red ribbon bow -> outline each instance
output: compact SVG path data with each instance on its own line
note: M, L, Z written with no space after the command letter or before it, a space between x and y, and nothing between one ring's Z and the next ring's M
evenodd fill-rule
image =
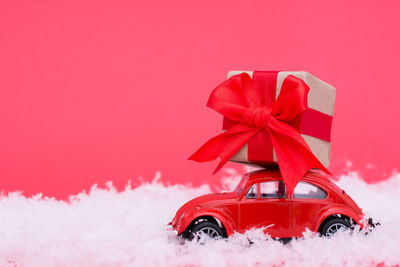
M233 126L221 134L209 140L188 159L200 162L210 161L220 157L221 161L213 173L215 173L247 143L254 138L265 148L267 161L273 162L272 148L274 148L281 173L289 194L309 169L316 168L323 170L329 173L326 169L314 155L300 133L300 128L302 113L308 109L307 99L309 88L302 80L292 75L287 76L282 85L280 94L275 101L276 81L276 75L266 72L257 72L258 77L263 76L255 82L247 73L235 75L218 86L211 94L207 105L234 122Z

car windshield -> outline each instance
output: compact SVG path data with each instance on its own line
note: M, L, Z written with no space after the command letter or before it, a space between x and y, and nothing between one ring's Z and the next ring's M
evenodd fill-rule
M236 194L241 194L245 186L246 185L249 178L249 175L247 174L245 174L242 178L238 185L234 191L238 193Z

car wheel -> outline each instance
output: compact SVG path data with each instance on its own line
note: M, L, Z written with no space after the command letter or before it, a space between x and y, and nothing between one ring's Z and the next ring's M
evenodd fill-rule
M321 231L321 234L325 236L330 237L334 235L338 232L340 231L344 231L348 229L351 229L351 223L348 221L344 219L340 218L336 218L327 222L323 227Z
M206 221L202 222L200 222L193 227L192 232L192 238L194 238L198 240L202 238L202 236L207 236L214 239L219 239L223 237L223 232L221 228L217 225L214 223Z

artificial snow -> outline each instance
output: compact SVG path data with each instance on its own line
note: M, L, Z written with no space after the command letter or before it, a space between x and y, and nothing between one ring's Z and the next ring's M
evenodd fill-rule
M364 183L356 173L350 173L341 177L337 184L347 192L363 209L366 215L373 218L383 224L367 235L357 231L351 234L341 233L329 239L306 232L304 238L292 241L286 245L264 236L261 230L252 230L243 235L237 234L225 240L209 240L204 246L195 241L183 242L172 235L165 230L165 223L170 221L179 207L187 201L197 196L211 192L208 186L195 187L180 185L165 186L159 178L133 189L128 185L124 191L119 192L109 183L107 189L100 189L94 186L89 193L82 193L71 197L69 201L59 201L38 195L30 198L24 197L19 192L1 196L0 201L0 266L256 266L387 266L400 264L400 181L400 174L394 174L386 181L371 185ZM226 191L239 180L240 176L232 172L223 181ZM249 238L253 241L250 245Z

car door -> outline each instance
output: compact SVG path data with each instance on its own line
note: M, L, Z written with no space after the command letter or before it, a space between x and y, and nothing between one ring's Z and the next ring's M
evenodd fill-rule
M291 231L293 237L298 237L302 236L304 232L307 228L311 229L314 221L320 210L326 206L327 192L321 188L311 183L306 182L302 181L303 182L299 182L294 191L290 201L291 211Z
M258 228L265 227L265 232L274 237L288 237L290 229L290 215L289 204L287 201L287 195L285 186L283 181L267 181L259 183L253 185L239 203L240 219L239 218L241 233L251 228Z

